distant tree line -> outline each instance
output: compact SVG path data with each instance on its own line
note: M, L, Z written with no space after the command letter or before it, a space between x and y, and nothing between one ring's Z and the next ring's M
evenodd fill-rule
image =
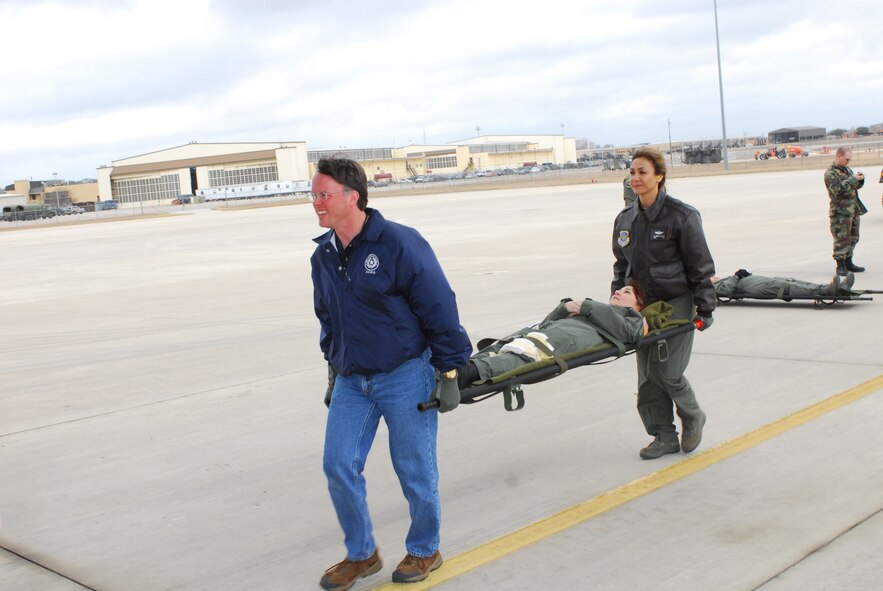
M833 129L828 132L828 135L833 136L841 136L848 133L854 133L858 136L865 136L872 135L869 126L859 126L854 128L854 130L848 130L840 128Z

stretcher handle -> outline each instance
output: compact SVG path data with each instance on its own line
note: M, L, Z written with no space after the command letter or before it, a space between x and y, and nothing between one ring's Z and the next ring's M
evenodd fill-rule
M440 399L434 399L424 402L418 403L417 408L419 412L424 412L431 409L440 407Z
M653 344L664 339L695 330L701 330L704 324L700 318L696 318L691 322L669 329L642 339L641 344L642 347ZM501 391L509 381L502 384L483 384L469 388L467 390L480 391L480 395L487 393ZM440 399L433 399L425 402L418 403L417 407L418 411L423 412L431 409L440 407ZM557 366L548 366L537 371L544 374L548 372L548 378L558 374L560 370ZM469 399L468 398L461 398L461 402Z
M668 338L696 330L702 330L704 324L701 318L697 317L689 323L686 323L660 332L641 339L640 346L642 348Z

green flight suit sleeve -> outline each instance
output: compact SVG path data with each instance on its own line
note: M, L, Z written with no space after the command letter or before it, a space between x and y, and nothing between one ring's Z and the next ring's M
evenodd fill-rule
M585 299L581 304L579 314L590 319L591 323L612 336L627 346L634 346L643 334L643 319L638 312L630 308L624 308L607 304L589 299Z

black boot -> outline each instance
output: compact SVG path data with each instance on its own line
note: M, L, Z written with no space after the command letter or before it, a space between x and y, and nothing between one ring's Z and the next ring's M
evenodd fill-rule
M681 450L685 453L689 453L695 450L701 442L703 429L707 418L704 412L700 411L700 415L697 419L683 422L683 432L681 438Z
M836 275L841 276L846 276L849 271L846 266L846 259L835 259L837 263L836 271Z
M458 370L458 386L461 391L469 387L475 381L479 379L479 373L475 364L470 360L467 364Z
M641 449L639 454L642 459L655 459L667 454L678 453L681 448L676 434L669 434L669 436L665 436L657 434L652 442L646 447Z
M864 272L866 268L855 265L852 260L852 257L848 257L845 261L845 266L847 271L854 272Z

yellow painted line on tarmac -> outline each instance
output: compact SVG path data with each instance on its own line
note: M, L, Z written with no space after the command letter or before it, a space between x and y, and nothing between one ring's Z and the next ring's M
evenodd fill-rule
M407 585L407 591L417 591L430 588L455 578L465 573L572 527L724 460L839 408L856 401L883 388L883 374L875 378L745 434L706 451L688 456L684 460L573 506L547 518L495 539L445 561L444 565L424 581ZM388 591L404 589L402 584L389 583L374 589Z

